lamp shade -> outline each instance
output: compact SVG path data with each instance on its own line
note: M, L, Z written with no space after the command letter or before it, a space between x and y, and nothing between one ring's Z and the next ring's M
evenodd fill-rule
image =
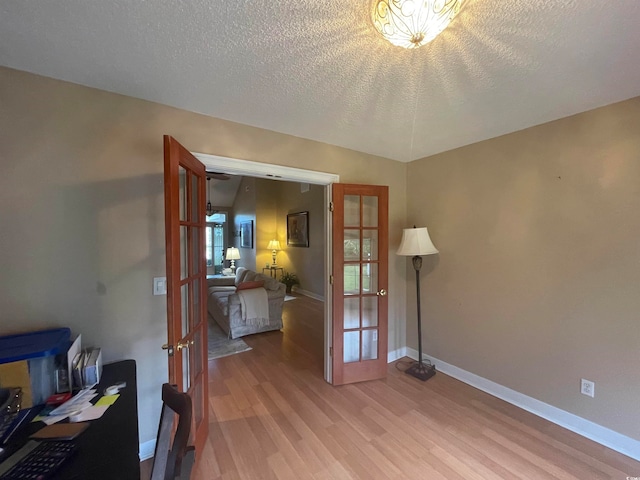
M402 239L399 247L396 253L403 256L419 256L439 253L430 238L426 227L422 227L418 228L415 227L404 229Z
M280 250L281 248L279 241L275 239L269 241L267 248L271 250Z
M226 257L225 255L226 260L237 260L241 258L239 253L239 249L235 247L228 247L226 253Z

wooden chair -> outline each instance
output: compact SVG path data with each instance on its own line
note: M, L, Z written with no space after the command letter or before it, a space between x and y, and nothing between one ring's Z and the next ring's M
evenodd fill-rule
M159 426L154 458L151 475L151 480L186 480L190 478L191 470L195 461L195 448L187 445L190 434L192 415L192 404L191 399L187 394L179 392L175 386L165 383L162 387L162 394L163 406ZM173 427L176 416L178 417L177 427L172 441Z

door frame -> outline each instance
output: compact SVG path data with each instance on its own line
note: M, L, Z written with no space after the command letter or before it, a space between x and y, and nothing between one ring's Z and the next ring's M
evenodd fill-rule
M314 171L297 168L220 156L195 152L190 152L209 169L235 175L282 181L307 183L324 186L324 215L325 237L324 264L324 295L325 299L324 312L324 378L328 383L332 383L333 377L330 350L332 339L332 324L331 317L333 305L332 290L329 280L332 269L332 223L329 209L332 198L332 184L340 181L339 175L331 173Z

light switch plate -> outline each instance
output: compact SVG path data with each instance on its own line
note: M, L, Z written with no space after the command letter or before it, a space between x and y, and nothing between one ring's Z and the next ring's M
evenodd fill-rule
M166 295L167 292L166 287L166 277L154 277L153 280L153 295Z

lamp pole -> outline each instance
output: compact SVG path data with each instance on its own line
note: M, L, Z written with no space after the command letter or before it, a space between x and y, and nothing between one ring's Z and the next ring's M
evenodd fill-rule
M404 372L423 381L432 377L436 373L435 366L429 361L423 363L422 338L421 303L420 272L422 265L422 256L439 253L431 241L426 227L404 229L401 243L396 254L412 257L412 262L416 275L417 328L418 336L418 360L410 365Z
M421 311L420 288L420 271L422 264L422 257L417 255L412 258L413 266L415 270L416 276L416 285L417 307L418 333L418 349L419 355L418 362L421 367L422 365L422 340L421 317Z

